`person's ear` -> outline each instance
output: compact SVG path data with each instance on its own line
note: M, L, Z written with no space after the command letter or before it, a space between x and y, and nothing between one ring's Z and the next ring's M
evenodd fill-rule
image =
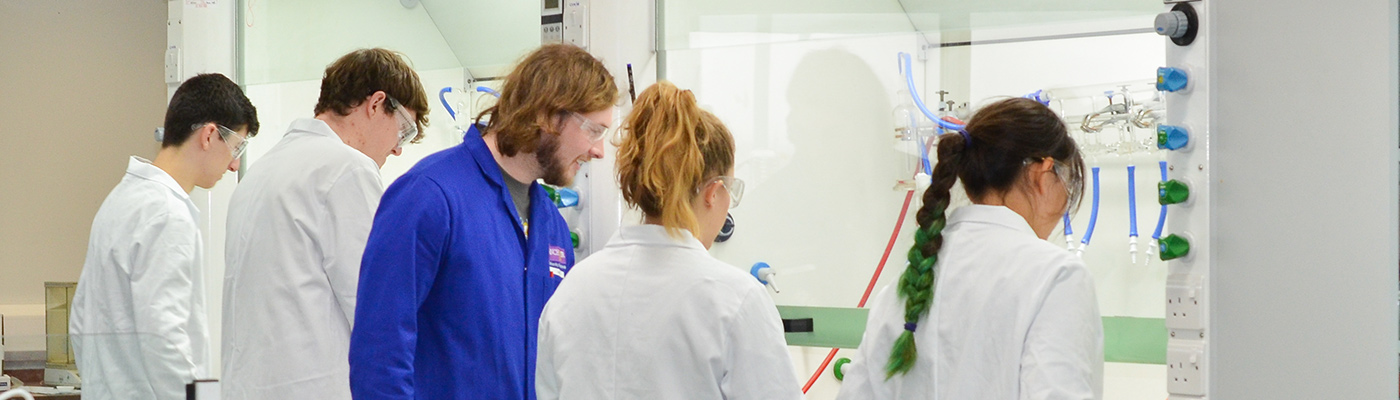
M718 201L720 195L719 190L722 185L718 180L712 180L710 183L706 184L703 194L704 201L707 208L713 208Z
M1048 195L1054 188L1058 180L1058 176L1054 172L1054 159L1047 157L1040 161L1032 164L1032 171L1037 195L1042 196Z
M376 91L369 96L366 101L366 112L368 113L367 117L371 117L384 111L387 107L387 94L383 91Z
M213 148L214 142L218 140L218 129L212 124L203 124L195 133L196 137L199 141L202 150L207 151Z

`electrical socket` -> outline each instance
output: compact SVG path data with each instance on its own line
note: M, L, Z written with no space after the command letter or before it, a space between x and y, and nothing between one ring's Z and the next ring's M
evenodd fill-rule
M166 50L164 61L164 75L166 84L175 84L181 82L180 49L172 46Z
M1201 278L1197 276L1185 274L1173 274L1168 276L1165 293L1166 301L1165 324L1167 328L1174 330L1189 330L1196 331L1205 329L1203 286Z
M1205 372L1204 341L1185 341L1171 340L1168 345L1167 358L1167 390L1169 394L1176 395L1201 396L1205 394Z

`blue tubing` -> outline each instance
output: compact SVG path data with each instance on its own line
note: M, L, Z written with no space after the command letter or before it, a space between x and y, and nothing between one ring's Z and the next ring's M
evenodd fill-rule
M1034 100L1044 105L1049 106L1050 102L1050 97L1042 90L1038 90L1034 92L1027 94L1022 97Z
M1154 239L1160 239L1162 233L1167 212L1167 205L1162 205L1159 212L1159 216L1154 233L1152 237ZM1161 179L1163 182L1167 181L1167 161L1160 161L1159 166L1161 174Z
M916 130L915 139L921 151L922 159L922 164L925 174L932 176L932 170L933 164L930 159L930 152L928 148L928 142L918 135Z
M902 73L905 77L909 92L917 107L927 118L937 123L940 127L956 131L964 129L964 126L955 123L949 122L937 117L926 107L918 93L915 86L912 74L911 59L909 54L901 52L899 56L902 62Z
M445 94L452 91L451 86L440 89L439 96L440 101L449 114L450 117L455 121L456 119L455 112L449 104L445 98Z
M1073 234L1070 217L1068 210L1064 215L1063 219L1064 227L1064 233L1066 237L1067 237Z
M1130 237L1138 237L1137 220L1135 186L1135 165L1127 165L1128 177L1128 190L1130 233L1129 233Z
M483 86L477 86L475 90L479 92L482 92L490 94L498 98L500 97L500 94L496 91L490 88Z
M926 142L920 141L917 135L915 140L919 142L918 145L920 147L922 158L922 164L925 174L930 175L931 177L932 171L932 165L929 156L929 152L927 148Z
M1093 181L1092 209L1089 223L1081 243L1086 246L1090 243L1096 224L1100 201L1100 182L1099 177L1100 167L1092 167Z

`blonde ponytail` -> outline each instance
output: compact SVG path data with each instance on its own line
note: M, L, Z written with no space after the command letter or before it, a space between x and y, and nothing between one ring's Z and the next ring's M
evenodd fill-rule
M680 230L699 231L699 224L691 204L699 189L711 179L727 172L734 164L734 141L726 127L712 114L699 108L694 95L688 90L681 90L669 82L661 81L641 93L623 124L624 135L619 143L617 167L618 178L624 200L637 207L649 217L658 218L671 235L680 237Z

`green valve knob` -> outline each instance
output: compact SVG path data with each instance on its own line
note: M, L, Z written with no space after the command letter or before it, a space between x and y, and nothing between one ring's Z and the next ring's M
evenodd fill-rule
M572 240L572 245L574 248L578 248L580 244L580 237L578 233L574 232L570 232L571 242Z
M1158 183L1158 194L1159 204L1163 205L1178 204L1185 202L1189 197L1189 187L1183 182L1176 180L1170 180Z
M844 376L843 367L851 362L851 359L844 357L842 357L835 362L832 372L837 380L844 380Z
M1190 245L1187 239L1177 235L1173 234L1166 237L1159 239L1160 255L1160 260L1167 261L1186 256L1190 250Z
M551 200L557 203L560 201L560 196L555 188L549 185L541 185L548 195Z

